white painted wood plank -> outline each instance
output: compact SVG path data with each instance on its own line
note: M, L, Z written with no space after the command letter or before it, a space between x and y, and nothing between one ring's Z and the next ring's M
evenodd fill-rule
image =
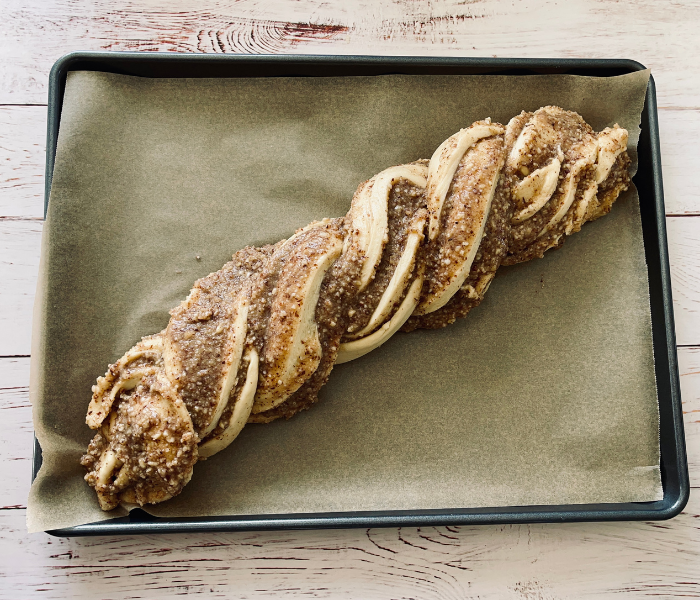
M666 598L697 597L700 593L697 568L700 563L700 497L693 497L684 513L670 522L549 524L500 526L402 528L360 530L290 531L283 532L57 539L41 534L26 535L24 525L24 510L0 511L0 572L3 576L0 598L164 598L195 593L224 598L326 598L517 599L594 598L598 599L659 597Z
M0 358L0 427L3 433L0 437L0 499L0 508L15 507L26 507L27 498L31 480L31 466L33 442L33 430L31 408L29 400L29 358Z
M201 592L215 597L272 598L276 597L377 598L417 597L426 598L613 598L623 592L632 599L653 595L667 598L686 597L700 593L696 567L700 558L700 501L694 495L685 513L670 522L476 527L221 534L70 539L56 539L43 534L26 535L23 510L0 510L0 598L28 598L37 595L48 598L169 598L176 594ZM7 443L0 445L0 466L3 485L25 498L29 471L30 410L27 397L28 359L1 359L0 364L0 412ZM682 392L692 481L700 481L700 348L680 350ZM21 504L13 499L3 505Z
M700 217L676 217L667 219L667 226L669 245L669 257L671 268L672 288L677 341L678 345L699 345L700 339Z
M0 280L3 284L0 288L0 356L30 355L31 323L39 261L41 231L43 223L38 220L0 220Z
M0 217L14 216L39 218L43 216L44 179L46 127L46 107L36 106L0 106Z
M700 12L698 0L670 4L647 0L629 3L610 0L553 2L546 0L523 0L516 3L493 0L434 0L430 2L364 0L340 5L319 0L230 0L201 2L149 0L135 4L127 0L31 1L5 0L0 30L0 103L46 103L48 72L55 59L72 50L152 50L192 52L364 54L554 57L612 57L637 59L652 69L657 80L661 106L696 106L700 82L695 58L700 52L700 39L696 34Z
M669 523L540 525L502 527L300 532L70 540L25 534L23 510L0 510L0 598L168 597L189 591L225 597L442 598L607 598L684 597L700 595L697 566L700 562L700 502L693 496L685 514ZM0 103L45 103L47 71L58 56L72 49L132 49L211 52L298 52L383 54L630 57L651 66L657 83L667 209L670 214L698 213L698 155L691 150L700 131L698 112L700 2L677 3L592 1L552 2L529 0L518 2L435 0L430 2L362 0L340 6L318 0L227 0L194 4L189 0L114 1L4 0L0 22ZM40 224L0 221L0 344L13 337L10 354L28 353L28 318L32 302L21 302L34 292ZM41 193L43 122L10 124L10 116L45 111L26 107L27 113L0 108L0 152L11 152L0 168L0 216L36 216ZM0 467L4 484L13 490L0 505L22 504L28 482L17 464L29 461L24 440L29 437L30 411L26 398L27 360L0 359ZM694 218L668 219L679 343L698 343L700 284L697 277L700 221ZM698 483L700 448L700 348L679 350L691 481Z
M679 348L678 353L681 390L681 395L683 402L683 409L685 434L691 487L700 488L700 348ZM696 490L700 493L700 489Z
M700 171L700 153L689 151L700 137L700 110L682 110L660 109L659 114L659 129L666 215L681 215L700 214L700 180L697 176Z

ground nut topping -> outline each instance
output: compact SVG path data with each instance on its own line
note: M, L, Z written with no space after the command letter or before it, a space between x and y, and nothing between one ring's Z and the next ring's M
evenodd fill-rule
M423 295L416 311L419 315L433 312L446 304L457 292L468 277L485 231L504 160L504 138L500 133L476 142L463 157L455 171L442 211L439 234L427 246L426 269L426 281Z
M264 255L253 249L248 249L228 263L220 270L196 282L191 294L185 302L171 311L171 318L165 333L166 345L166 370L191 415L197 433L203 436L209 433L215 424L214 416L223 411L229 396L221 397L222 388L229 391L238 369L246 336L246 327L251 281L250 267Z
M363 329L368 323L387 288L394 272L400 260L415 221L414 216L418 210L425 207L424 189L404 179L400 179L392 188L388 200L388 213L389 217L388 238L383 254L375 275L365 290L361 292L353 303L352 315L348 314L349 319L346 338L354 339L355 333ZM391 309L390 314L397 308L405 294L405 287Z
M315 222L275 245L240 250L222 269L197 281L187 298L173 311L167 329L139 341L94 384L86 422L96 433L81 461L101 507L107 511L122 503L159 503L178 494L191 478L195 463L230 446L246 422L264 423L291 416L315 403L335 364L353 360L383 345L398 329L442 328L480 304L500 266L529 260L559 246L585 223L607 214L620 193L630 186L627 131L614 124L597 135L578 114L548 105L532 113L523 112L504 126L485 119L446 139L430 159L389 168L359 186L346 217Z
M273 408L288 398L317 370L323 354L323 349L315 316L325 274L342 252L343 237L337 223L328 222L319 224L293 237L279 250L284 256L271 300L264 345L260 354L260 372L253 413L263 412Z

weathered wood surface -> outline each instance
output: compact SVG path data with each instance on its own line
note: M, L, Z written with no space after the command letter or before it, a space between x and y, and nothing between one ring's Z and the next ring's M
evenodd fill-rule
M608 57L633 58L652 68L659 85L661 106L698 107L698 67L695 57L700 54L700 41L695 33L700 5L696 0L675 3L641 0L632 3L607 0L571 0L563 3L549 0L527 0L504 2L497 0L404 0L394 1L360 0L350 3L331 3L320 0L230 0L194 2L187 0L145 0L135 4L129 0L31 0L3 0L3 17L0 21L0 55L4 58L0 73L0 103L44 103L46 98L46 75L57 57L72 50L128 50L233 53L411 54L422 55Z
M39 248L43 221L35 220L0 220L0 279L2 286L0 293L0 356L8 356L29 355L30 351L31 321L39 261Z
M672 281L677 340L678 345L700 345L700 217L672 217L667 219L667 228Z
M683 404L684 421L691 485L700 489L700 348L680 348L678 352L681 389Z
M699 597L698 565L700 561L700 500L693 497L684 513L671 522L523 525L468 527L440 527L326 531L289 531L283 532L95 538L51 539L45 533L27 536L24 530L24 510L0 511L0 525L4 538L0 551L0 573L4 578L0 599L41 597L58 599L131 598L156 599L191 594L220 598L324 598L341 599L500 600L607 599L680 598Z
M33 440L33 430L31 408L29 397L29 357L0 358L0 428L4 434L0 436L0 460L3 484L0 488L0 509L13 508L25 508L30 484Z
M43 106L0 106L0 218L42 218L44 199L44 173L46 138L46 119L47 109Z
M26 535L24 520L31 460L32 428L28 396L30 324L41 236L47 81L48 73L55 59L72 50L127 50L244 53L398 54L403 55L609 57L634 58L651 68L657 84L668 227L678 344L700 347L700 156L693 149L700 134L699 2L589 0L500 2L496 0L365 0L342 4L310 0L132 1L128 0L3 0L0 10L0 358L0 594L0 598L164 598L186 593L245 598L309 597L344 598L525 598L700 597L700 501L694 495L682 516L664 523L620 523L187 535L58 540L44 534ZM679 357L691 483L700 482L700 348L682 347Z

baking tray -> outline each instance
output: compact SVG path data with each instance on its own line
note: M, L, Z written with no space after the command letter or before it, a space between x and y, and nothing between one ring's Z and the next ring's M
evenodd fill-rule
M654 355L660 418L661 478L664 492L662 500L653 502L573 505L546 505L428 510L355 512L162 519L135 508L127 517L50 531L52 535L63 536L251 530L514 523L669 519L678 514L688 501L689 489L676 350L663 195L655 86L650 77L642 119L638 148L639 168L634 180L638 190L649 285ZM165 53L114 53L76 52L59 59L50 72L45 190L45 212L48 205L67 72L85 70L148 77L283 77L366 76L392 74L496 74L503 75L570 74L600 77L616 76L646 69L643 65L632 60L610 59L522 59L275 55L230 56L212 55L181 55ZM37 474L42 462L41 449L35 437L34 446L33 479Z

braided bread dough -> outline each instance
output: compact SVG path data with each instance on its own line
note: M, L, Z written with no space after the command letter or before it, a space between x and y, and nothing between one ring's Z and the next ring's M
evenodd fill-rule
M499 266L527 261L560 244L585 223L606 214L619 194L629 186L627 132L616 125L596 134L578 114L550 106L514 117L506 126L482 120L448 138L428 160L390 167L359 186L346 217L315 222L273 246L240 249L222 269L196 282L189 296L173 311L167 329L141 340L96 381L86 423L97 432L81 462L89 470L85 478L96 491L100 506L107 511L121 503L157 503L177 495L190 480L195 463L226 448L248 422L266 423L312 406L335 364L353 360L379 347L399 330L444 327L480 304Z

